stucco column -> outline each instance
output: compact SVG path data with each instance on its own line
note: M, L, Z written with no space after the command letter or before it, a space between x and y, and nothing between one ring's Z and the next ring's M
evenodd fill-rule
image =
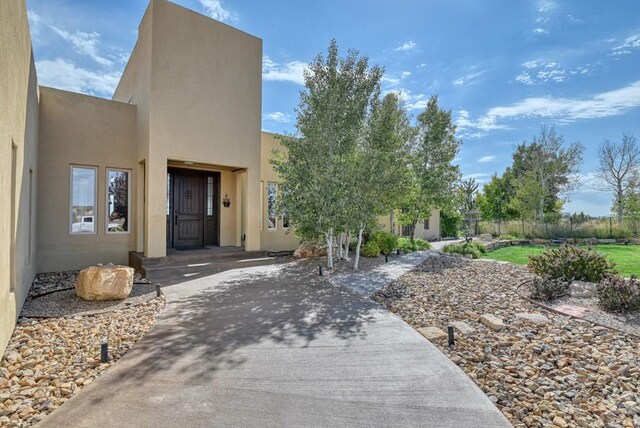
M247 179L246 192L242 195L243 199L243 204L247 218L246 219L246 231L245 250L249 251L261 249L260 234L260 175L260 171L254 167L247 170Z
M166 256L166 190L167 168L167 158L162 158L150 157L146 170L147 177L146 184L145 225L145 248L144 255L147 257L162 257Z

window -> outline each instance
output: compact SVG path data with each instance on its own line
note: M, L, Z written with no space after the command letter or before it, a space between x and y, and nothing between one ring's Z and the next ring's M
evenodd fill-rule
M283 229L289 229L290 227L290 219L285 210L283 208L282 210L282 225ZM281 192L286 195L286 188L285 186L281 186Z
M424 219L424 230L428 230L429 228L429 219Z
M171 204L171 174L167 172L167 179L166 200L166 214L168 217L171 213L170 214Z
M206 215L209 216L213 216L213 210L214 210L213 206L213 202L214 193L213 195L214 187L213 176L207 176L207 189L206 210Z
M11 174L10 181L11 179L10 198L11 196L10 207L11 211L10 216L10 271L9 273L10 291L14 293L16 285L16 209L17 201L16 203L17 189L17 147L12 140L11 151Z
M107 180L106 184L107 188L107 199L106 203L107 211L107 233L128 233L130 230L129 209L130 203L130 172L126 170L111 169L107 169Z
M96 227L96 204L97 182L97 168L85 166L71 166L71 191L70 222L70 233L75 234L95 234L97 230Z
M28 216L28 265L31 266L32 262L32 255L33 225L33 169L29 169L29 193Z
M277 187L277 183L268 182L267 187L267 228L271 230L277 229L276 203Z

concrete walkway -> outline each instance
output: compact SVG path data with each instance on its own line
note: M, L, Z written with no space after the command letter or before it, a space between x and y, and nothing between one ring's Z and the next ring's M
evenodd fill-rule
M333 284L346 287L366 296L370 296L382 289L400 277L421 264L426 259L435 255L435 251L440 251L445 245L455 243L463 242L465 240L451 240L447 241L437 241L431 243L432 250L428 251L421 251L408 254L381 265L369 271L362 271L337 275L329 278Z
M101 427L124 426L146 427L279 426L368 426L506 427L511 425L462 371L406 323L363 296L342 287L330 285L326 278L315 275L315 265L296 263L287 265L267 266L231 271L164 288L169 303L158 322L135 347L112 368L40 423L40 427Z

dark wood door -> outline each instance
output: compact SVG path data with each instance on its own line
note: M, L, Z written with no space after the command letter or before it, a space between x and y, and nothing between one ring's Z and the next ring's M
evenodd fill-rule
M175 248L186 247L204 246L204 178L203 174L197 172L177 171L173 175L173 245Z

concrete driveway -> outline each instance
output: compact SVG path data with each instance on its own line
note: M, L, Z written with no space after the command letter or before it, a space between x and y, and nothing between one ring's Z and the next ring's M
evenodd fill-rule
M498 427L510 426L501 414L464 373L406 323L365 297L317 276L313 263L296 263L231 271L164 288L169 303L159 321L135 347L112 368L40 423L41 427L177 427L252 426L367 426Z

